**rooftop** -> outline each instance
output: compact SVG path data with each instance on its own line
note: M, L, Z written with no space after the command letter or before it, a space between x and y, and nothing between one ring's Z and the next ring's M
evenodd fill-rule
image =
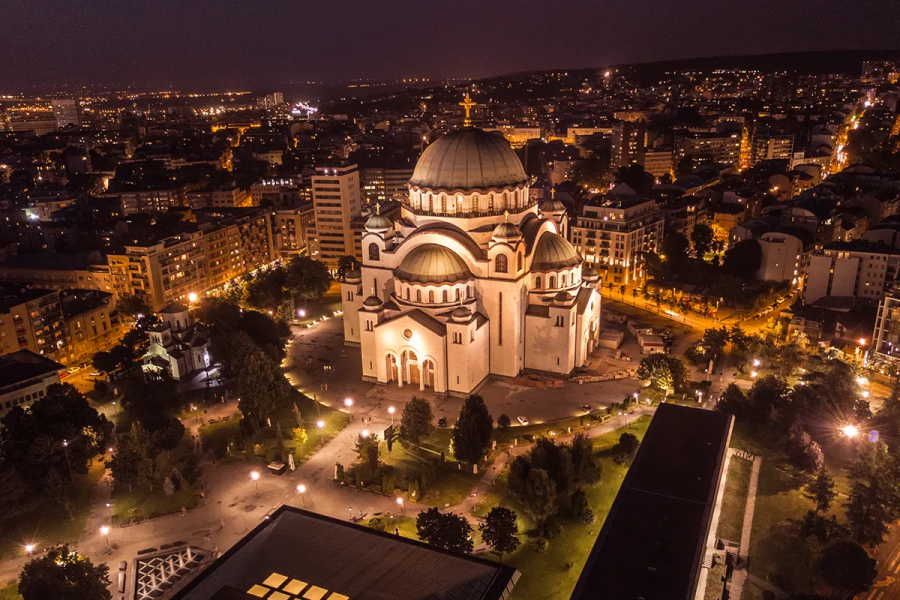
M282 506L174 596L173 600L218 600L222 599L251 600L278 589L278 598L294 600L300 598L323 598L327 600L381 600L387 598L461 600L498 600L507 596L519 575L515 568L478 558L456 554L415 541L297 508Z
M645 600L671 600L692 598L698 580L701 561L734 418L727 414L670 404L662 404L658 408L582 572L572 598L576 600L592 598L641 598Z
M63 365L28 350L20 351L0 356L0 390L27 380L57 372L65 368Z

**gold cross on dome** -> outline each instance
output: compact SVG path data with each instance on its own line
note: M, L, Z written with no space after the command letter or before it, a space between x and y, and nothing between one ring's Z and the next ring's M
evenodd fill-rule
M380 202L376 202L376 215L380 215Z
M504 213L505 221L506 222L508 223L509 211L507 210L506 209Z
M459 105L464 107L465 115L464 126L468 127L471 126L471 118L470 114L471 108L477 105L474 101L472 101L468 92L467 91L463 102L459 103Z

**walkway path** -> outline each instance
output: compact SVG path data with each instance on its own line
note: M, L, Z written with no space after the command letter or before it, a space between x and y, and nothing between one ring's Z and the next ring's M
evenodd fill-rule
M738 564L733 573L731 583L731 592L730 599L735 600L740 600L744 585L748 577L747 564L750 547L750 540L753 522L761 461L761 457L757 456L753 460L751 475L749 484L739 551Z

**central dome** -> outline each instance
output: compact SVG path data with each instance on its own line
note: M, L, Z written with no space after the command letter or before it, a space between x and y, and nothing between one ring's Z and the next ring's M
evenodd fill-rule
M435 190L483 190L513 187L527 182L527 178L520 160L507 141L501 136L486 132L480 129L469 127L449 133L436 141L425 150L418 161L409 184L414 187Z
M414 249L402 260L400 265L394 272L394 276L404 281L412 283L430 283L445 284L472 279L473 275L464 261L454 252L442 246L434 244L425 244Z

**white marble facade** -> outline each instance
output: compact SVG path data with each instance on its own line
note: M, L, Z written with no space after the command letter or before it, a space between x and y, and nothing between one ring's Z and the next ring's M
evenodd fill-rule
M565 236L568 223L564 206L552 199L539 207L530 199L527 177L517 156L503 138L469 126L442 137L425 150L409 183L410 195L396 224L376 212L368 221L362 238L363 260L361 271L351 273L342 284L346 344L361 347L363 379L462 396L476 391L490 376L515 377L525 369L563 374L585 364L599 337L600 300L597 271L586 266Z

